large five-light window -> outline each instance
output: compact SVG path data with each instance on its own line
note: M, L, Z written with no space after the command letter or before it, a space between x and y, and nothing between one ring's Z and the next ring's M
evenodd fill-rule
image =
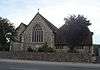
M38 24L36 24L34 28L33 26L32 38L32 42L43 42L43 31L40 25Z

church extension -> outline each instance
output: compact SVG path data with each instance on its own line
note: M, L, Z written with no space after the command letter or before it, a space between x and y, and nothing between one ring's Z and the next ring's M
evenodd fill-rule
M23 23L20 24L19 27L16 28L17 35L16 39L18 39L14 42L12 42L12 45L11 50L18 51L28 51L26 50L30 47L33 48L37 48L41 47L44 43L47 43L49 48L50 47L51 47L55 49L65 49L67 50L68 48L66 40L66 38L63 38L67 35L64 36L63 37L59 31L61 29L66 29L62 27L64 27L64 25L60 28L59 29L56 27L45 18L38 12L35 16L30 22L28 25L26 25ZM92 32L90 31L86 39L84 39L88 42L86 43L92 44L92 34L91 34ZM87 48L91 46L92 45L87 45L89 46L84 46L84 48Z

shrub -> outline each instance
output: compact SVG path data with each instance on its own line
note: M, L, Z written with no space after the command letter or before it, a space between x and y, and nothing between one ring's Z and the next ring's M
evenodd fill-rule
M38 48L38 52L54 52L54 49L50 47L49 48L47 43L48 42L44 43L41 47Z
M28 47L27 50L29 52L33 52L33 49L30 47Z

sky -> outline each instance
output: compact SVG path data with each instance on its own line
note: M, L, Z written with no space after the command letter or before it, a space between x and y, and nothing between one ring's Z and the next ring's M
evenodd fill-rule
M13 24L16 27L18 27L21 22L26 23L24 24L29 24L29 23L38 11L39 8L40 15L41 14L53 24L57 27L59 28L60 27L65 23L64 18L68 17L69 16L74 14L76 15L81 14L79 15L84 15L84 17L85 17L93 24L89 27L90 29L94 34L93 37L93 43L96 44L100 44L100 40L99 35L100 37L100 30L99 32L100 28L100 0L0 0L0 15L1 17L9 19Z

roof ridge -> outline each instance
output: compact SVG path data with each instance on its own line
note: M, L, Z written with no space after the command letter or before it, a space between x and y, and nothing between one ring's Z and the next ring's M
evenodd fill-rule
M27 29L27 28L31 23L33 19L34 21L34 19L37 15L41 16L43 20L47 23L47 27L48 25L53 32L54 32L58 30L59 29L55 26L49 21L45 18L38 12L37 13L34 17L29 23L26 28L23 32Z
M28 26L22 22L20 24L16 29L16 30L22 25L24 25L26 27Z
M23 25L28 26L22 22L20 23L23 24Z
M50 29L54 31L59 29L55 26L49 21L38 12L38 13L42 18L46 23L47 21L47 25L51 28Z

